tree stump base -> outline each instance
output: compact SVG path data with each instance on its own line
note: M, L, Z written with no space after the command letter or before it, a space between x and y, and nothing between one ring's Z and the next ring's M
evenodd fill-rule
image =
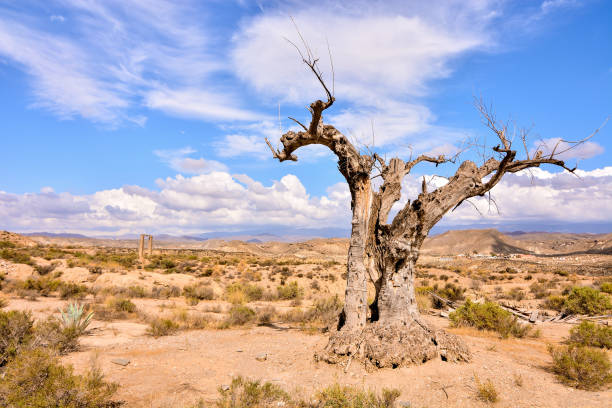
M470 362L471 354L467 346L462 339L443 330L431 327L419 319L412 319L408 322L387 323L375 322L369 325L365 329L350 331L345 329L332 333L328 343L324 350L315 354L315 360L336 364L351 360L359 361L367 366L381 368L389 367L394 368L420 364L439 356L442 360L452 362Z

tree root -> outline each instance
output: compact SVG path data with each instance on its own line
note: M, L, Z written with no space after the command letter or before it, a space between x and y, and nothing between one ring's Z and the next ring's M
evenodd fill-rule
M372 323L362 330L350 331L345 329L332 333L328 343L324 350L315 354L315 359L333 364L338 364L348 360L356 360L370 366L382 368L387 367L395 368L423 363L439 356L443 361L458 362L470 362L471 354L466 344L458 337L440 329L432 328L419 319L413 319L406 323L400 322L390 324L379 322Z

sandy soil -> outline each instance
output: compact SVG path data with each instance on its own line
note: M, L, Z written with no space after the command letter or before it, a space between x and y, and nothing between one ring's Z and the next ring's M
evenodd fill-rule
M310 335L288 327L259 327L237 330L198 330L156 339L145 335L146 325L125 321L110 323L94 322L92 333L81 340L83 350L64 357L65 361L73 364L78 371L87 370L95 360L108 378L121 384L118 397L126 401L128 407L182 407L201 399L211 404L216 398L219 385L230 383L232 377L238 375L275 383L309 398L316 390L335 382L362 386L367 389L396 388L401 391L400 401L410 401L412 407L472 407L487 406L475 398L475 376L481 381L491 380L501 396L495 407L612 407L612 391L593 392L581 391L561 385L548 370L550 359L546 349L546 342L559 342L567 333L569 326L558 324L542 324L543 337L539 339L501 340L492 335L469 329L450 329L465 339L473 352L475 360L468 364L454 364L436 360L420 366L367 372L360 364L352 364L347 368L314 362L313 352L325 345L326 335ZM110 362L117 358L127 358L131 363L125 367ZM443 327L447 325L446 320L428 316L429 321ZM257 361L256 356L267 353L267 361ZM522 378L523 386L516 385L518 378Z

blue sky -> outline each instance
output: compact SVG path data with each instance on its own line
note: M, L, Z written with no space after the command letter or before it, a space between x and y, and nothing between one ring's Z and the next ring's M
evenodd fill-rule
M532 143L580 139L592 133L612 112L612 3L594 0L500 1L481 0L421 2L390 1L346 2L207 1L203 2L58 0L45 2L0 0L0 175L0 228L22 231L70 231L97 235L141 232L184 234L221 230L348 227L348 194L331 156L322 148L304 149L297 164L273 162L263 141L266 136L276 143L281 133L293 127L287 116L307 120L306 104L323 95L286 38L299 41L290 14L320 60L321 68L331 83L328 42L335 68L336 103L324 118L358 142L389 156L454 152L466 139L494 142L472 104L475 95L493 104L499 118L531 130ZM612 223L611 124L566 160L580 163L581 180L550 168L510 177L494 190L502 213L486 211L480 215L467 204L444 220L442 227L492 226L504 229L610 230ZM425 165L406 179L403 202L414 194L423 174L437 186L433 167ZM444 166L436 174L451 175L454 166ZM479 160L474 151L466 151L462 158Z

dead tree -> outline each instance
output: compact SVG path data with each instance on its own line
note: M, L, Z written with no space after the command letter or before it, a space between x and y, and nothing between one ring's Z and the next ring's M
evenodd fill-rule
M530 157L524 133L520 137L525 147L524 158L518 159L506 126L500 126L492 114L481 102L478 106L485 122L498 138L499 144L492 148L491 156L480 165L469 160L463 161L445 185L428 192L424 181L422 192L400 210L389 223L388 218L393 205L401 198L401 184L404 177L417 165L424 162L433 163L437 166L453 160L442 155L436 157L421 155L407 162L397 157L387 161L375 153L362 154L349 139L333 126L323 122L322 113L333 105L335 98L324 81L316 60L307 48L307 57L301 57L320 83L326 95L325 100L317 100L310 104L310 122L306 125L292 118L301 128L299 132L289 131L283 134L280 140L282 147L277 149L266 139L274 157L280 161L297 161L296 151L301 147L314 144L327 146L337 157L339 170L348 184L351 195L352 222L347 264L347 277L344 308L339 320L337 331L332 332L326 348L315 356L320 360L334 363L349 359L355 359L380 367L395 367L424 362L437 356L449 361L469 361L471 357L468 348L458 337L432 327L420 318L415 297L415 267L421 246L432 227L447 213L472 197L484 196L508 173L514 173L544 164L554 165L572 172L558 156L562 152L555 149L549 154L537 149ZM367 304L367 279L373 282L376 292L373 304ZM383 183L375 190L372 183L373 173L379 170Z

